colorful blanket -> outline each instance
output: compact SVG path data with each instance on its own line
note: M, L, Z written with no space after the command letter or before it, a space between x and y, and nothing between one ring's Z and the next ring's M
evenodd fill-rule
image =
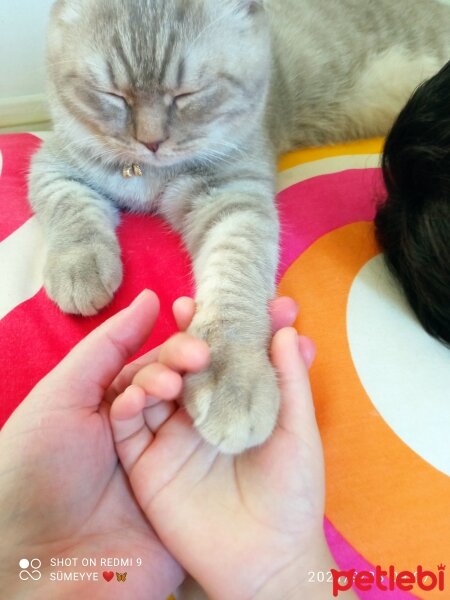
M315 340L319 352L311 374L318 418L325 449L327 477L326 535L340 569L375 572L377 566L390 573L381 585L372 584L370 591L355 590L363 599L450 597L450 574L443 593L432 587L434 576L446 574L437 566L450 563L450 386L449 351L427 335L419 326L385 267L374 237L372 221L377 202L384 199L379 167L380 139L333 147L298 151L280 160L278 205L282 224L282 245L278 293L293 296L302 308L296 327ZM32 134L0 135L0 344L1 380L0 425L40 379L61 360L71 347L102 321L129 303L145 287L152 287L162 300L162 312L157 326L144 351L160 343L176 330L170 309L173 299L193 292L189 258L179 238L159 218L125 214L119 229L125 269L124 281L112 304L98 316L88 319L64 315L48 300L42 287L42 271L45 258L45 244L39 227L26 202L26 175L30 158L42 141ZM406 570L415 573L419 567L431 572L422 587L416 584L410 593L399 590L393 573ZM311 580L331 577L327 574L310 573Z

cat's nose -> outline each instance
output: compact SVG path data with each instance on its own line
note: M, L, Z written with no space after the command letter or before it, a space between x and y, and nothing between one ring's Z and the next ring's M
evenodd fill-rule
M161 144L161 142L154 142L150 143L145 143L146 147L152 152L156 154Z
M165 140L157 140L159 141L149 142L144 142L144 144L152 153L156 154L158 151L160 147Z

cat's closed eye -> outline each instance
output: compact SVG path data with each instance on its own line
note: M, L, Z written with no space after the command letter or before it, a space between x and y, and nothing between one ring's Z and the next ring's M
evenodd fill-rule
M192 98L192 97L196 95L197 92L186 92L174 95L173 100L174 104L179 108L183 108Z
M127 106L129 105L129 102L126 97L119 93L115 92L101 90L101 91L98 92L103 96L113 100L113 101L120 102Z

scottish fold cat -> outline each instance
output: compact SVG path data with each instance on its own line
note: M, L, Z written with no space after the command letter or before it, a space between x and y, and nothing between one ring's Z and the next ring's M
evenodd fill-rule
M196 285L197 310L190 332L208 341L213 356L208 371L186 378L185 404L202 436L225 453L236 453L263 442L272 432L278 413L277 379L266 352L270 335L268 302L274 296L279 237L274 184L276 155L291 148L385 134L415 86L438 70L450 56L450 7L432 0L122 0L57 0L52 11L48 39L49 96L55 132L34 158L30 178L30 200L49 242L44 284L48 294L65 312L92 316L108 304L123 279L120 249L115 232L121 208L162 215L182 236L192 258Z

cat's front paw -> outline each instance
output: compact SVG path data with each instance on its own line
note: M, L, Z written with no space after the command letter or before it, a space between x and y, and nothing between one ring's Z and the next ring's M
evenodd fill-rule
M185 378L185 406L199 432L205 440L227 454L236 454L265 442L271 434L276 424L279 406L279 392L275 373L264 348L255 349L229 345L218 348L212 348L212 359L210 367L202 373L190 375Z
M73 314L80 314L84 316L94 315L109 303L122 280L122 265L120 257L120 250L117 242L108 240L107 242L98 242L90 244L77 244L63 250L49 250L44 273L44 284L49 297L56 302L63 312Z

